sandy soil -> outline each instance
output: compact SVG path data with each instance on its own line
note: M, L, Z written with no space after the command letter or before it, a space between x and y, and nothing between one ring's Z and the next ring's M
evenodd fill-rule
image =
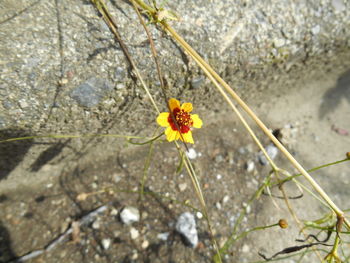
M109 159L86 162L77 160L73 168L70 164L66 169L55 171L54 166L46 165L41 168L55 175L43 180L37 179L37 184L3 188L0 192L0 262L7 262L37 250L45 249L71 226L99 207L107 205L106 210L81 227L75 235L67 235L64 241L50 250L27 261L34 262L210 262L213 252L207 225L203 218L197 218L200 245L195 249L185 246L181 238L174 230L174 224L180 213L187 211L197 213L190 206L200 208L185 169L178 172L179 156L172 144L163 142L155 145L146 183L147 194L141 202L137 191L150 146L126 146ZM282 200L264 195L247 208L248 201L271 169L258 163L258 149L239 122L227 109L223 111L202 117L206 125L194 133L196 143L193 147L198 155L193 162L203 189L216 239L221 246L230 235L233 226L244 209L248 212L239 228L239 232L258 226L273 224L283 217L288 220L290 227L286 229L274 228L254 232L231 246L224 258L225 262L254 262L263 260L257 252L270 256L286 247L300 245L295 239L300 238L299 229ZM251 97L248 101L271 129L283 129L285 144L306 169L345 158L345 153L350 150L350 136L345 132L350 130L350 76L345 67L343 72L332 72L316 79L296 82L300 85L279 95L274 91L261 94L261 98ZM314 174L315 178L341 208L349 208L350 163L344 163L323 169ZM315 220L329 211L305 192L303 198L289 201L300 220ZM142 214L140 222L127 227L119 219L119 212L127 205L136 206ZM287 195L298 196L298 190L293 184L286 184ZM295 172L279 154L276 159L277 163L291 172ZM78 194L100 192L83 200L77 200ZM309 254L300 262L317 262L314 255ZM246 166L248 162L254 162L254 169L248 172ZM140 235L132 240L130 233L136 229ZM158 235L162 233L169 233L167 240L161 240ZM258 132L264 145L271 143ZM280 262L295 262L298 256ZM343 246L348 256L349 245L344 243ZM274 195L280 195L279 189L272 189ZM112 242L108 248L104 247L106 240ZM103 139L100 143L108 144L110 139Z

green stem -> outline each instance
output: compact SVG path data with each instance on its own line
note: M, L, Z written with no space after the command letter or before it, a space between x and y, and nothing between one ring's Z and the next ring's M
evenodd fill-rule
M160 137L164 135L164 133L159 134L158 136L154 137L150 140L144 142L138 143L139 142L134 142L130 139L129 138L128 142L135 145L143 145L147 144L152 143L156 140L160 138Z
M0 140L0 143L10 142L22 140L27 140L43 138L54 138L58 139L63 138L73 138L92 137L112 137L119 138L134 139L147 139L147 137L135 136L129 135L109 134L93 134L73 135L61 135L57 134L53 135L52 134L50 135L28 136L24 137L11 138L3 140ZM155 138L150 138L148 139L152 140Z

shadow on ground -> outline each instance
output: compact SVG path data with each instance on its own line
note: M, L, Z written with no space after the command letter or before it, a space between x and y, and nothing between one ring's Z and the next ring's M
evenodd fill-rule
M341 75L338 79L335 87L328 90L323 96L323 100L319 110L319 118L322 119L330 113L334 111L340 103L342 99L344 99L348 101L348 102L350 106L350 69L349 69Z
M33 144L32 138L27 140L23 140L15 141L0 143L0 180L5 179L12 170L16 168L17 165L21 162L28 151ZM29 135L26 131L19 129L8 129L0 131L0 140L5 140L11 138L24 137Z
M8 231L6 227L5 228L0 220L0 263L5 263L10 261L14 258L16 257L16 256L12 250L11 245L11 239ZM1 203L1 199L0 201Z
M30 259L46 262L124 262L177 262L178 257L185 258L189 263L194 257L199 262L211 262L206 249L196 250L185 246L180 236L175 231L171 222L175 222L181 206L174 209L175 202L167 198L161 193L146 188L144 198L140 201L139 194L135 188L139 184L139 180L135 164L139 162L140 158L132 158L128 155L111 159L97 166L82 166L76 165L73 169L67 168L63 170L56 184L27 192L10 193L0 196L0 218L8 218L4 224L9 225L7 229L0 226L1 235L0 246L1 255L0 263L7 262L11 259L20 260L24 256L33 255L39 251L46 250ZM80 222L98 208L106 205L107 210L93 217L91 221L80 226L77 234L66 235L63 242L47 250L75 222ZM133 206L138 208L142 216L140 222L129 225L122 224L118 213L126 206ZM22 240L16 250L17 256L12 252L9 232L12 240ZM210 243L209 234L205 231L201 231L202 240ZM77 197L82 193L92 193L85 199L80 201ZM139 232L139 238L135 239L131 237L132 228ZM165 241L156 236L161 233L167 233L168 237ZM9 206L18 208L9 213ZM104 247L107 239L110 244L109 248ZM107 169L103 172L100 171L101 165ZM148 246L142 245L146 239ZM145 152L141 151L140 156L144 156ZM115 177L121 177L120 182Z

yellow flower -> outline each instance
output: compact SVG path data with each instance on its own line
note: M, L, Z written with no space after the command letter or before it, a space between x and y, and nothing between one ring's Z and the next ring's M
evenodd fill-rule
M169 142L180 139L188 143L194 143L191 129L192 127L197 128L201 128L202 124L202 121L197 114L190 114L193 108L192 103L183 103L180 107L180 102L172 97L169 102L170 109L175 119L176 123L174 121L171 114L168 112L161 112L157 118L157 122L161 127L166 127L165 134Z

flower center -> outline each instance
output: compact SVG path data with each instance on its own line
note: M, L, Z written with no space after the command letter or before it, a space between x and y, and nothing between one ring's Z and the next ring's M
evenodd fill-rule
M171 127L174 131L180 130L181 133L187 133L193 125L193 120L191 119L191 115L187 112L178 108L176 108L173 110L173 114L175 119L177 123L177 125L175 123L172 118L171 114L169 114L168 121ZM178 126L179 129L177 129L177 126Z

